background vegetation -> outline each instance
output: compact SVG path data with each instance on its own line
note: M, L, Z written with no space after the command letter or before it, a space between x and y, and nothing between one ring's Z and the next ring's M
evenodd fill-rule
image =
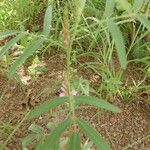
M39 65L42 57L51 58L56 55L59 56L63 55L64 59L64 73L60 82L54 88L59 86L65 97L57 97L43 104L28 112L23 121L37 117L59 105L65 105L67 109L66 119L55 128L53 125L47 125L51 134L45 133L43 129L37 125L32 124L29 129L34 133L23 139L22 145L23 149L27 149L27 147L32 141L36 139L36 149L54 149L58 149L61 144L59 138L68 128L68 132L67 150L87 149L80 142L80 134L79 127L85 133L98 149L105 150L111 149L109 145L104 141L99 133L86 121L76 116L76 110L78 111L79 107L86 104L91 105L97 108L97 117L102 112L101 108L116 112L122 112L119 108L113 105L117 105L122 102L120 100L114 103L114 99L118 99L126 100L130 102L134 100L144 91L148 92L150 88L149 84L150 72L150 9L150 5L149 1L143 0L74 0L69 1L65 0L61 1L57 0L14 0L2 0L0 3L1 8L0 13L0 66L1 73L8 77L8 82L12 80L17 80L23 90L24 84L20 74L18 74L19 69L27 64L26 72L31 78L33 83L38 77L46 72L48 68ZM142 80L137 81L125 74L132 64L136 70L144 76ZM91 71L96 78L96 84L82 72ZM21 124L20 124L7 139L2 145L2 150L6 145ZM150 103L149 96L144 103Z

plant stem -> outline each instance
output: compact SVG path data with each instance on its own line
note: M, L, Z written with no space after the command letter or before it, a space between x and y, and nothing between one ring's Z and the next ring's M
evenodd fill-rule
M75 131L76 131L76 122L75 120L76 116L75 118L75 112L74 99L71 92L71 83L70 85L71 79L71 68L70 70L71 61L70 57L71 53L69 52L71 52L71 48L67 49L66 48L67 61L66 59L67 67L67 73L66 78L67 88L67 92L69 99L69 110L71 118L73 122L73 126Z
M68 9L69 8L65 7L64 12L64 22L63 29L64 43L66 50L65 48L66 52L66 56L67 72L65 77L67 78L65 79L67 90L67 94L69 98L68 103L69 101L69 108L70 116L73 122L74 131L76 131L76 121L75 112L74 99L71 92L71 83L70 85L71 79L71 68L70 70L71 66L70 67L71 63L71 53L72 45L70 41L69 25L68 13Z

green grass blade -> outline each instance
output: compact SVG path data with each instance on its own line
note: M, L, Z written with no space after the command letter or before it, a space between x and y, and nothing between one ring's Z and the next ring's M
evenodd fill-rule
M110 111L116 112L120 113L118 112L122 112L121 111L118 107L111 104L104 100L91 96L75 96L74 99L75 99L75 103L76 105L85 104L91 105L96 107L103 108Z
M115 43L116 48L118 57L119 59L120 64L122 69L126 69L127 63L127 58L126 53L125 46L122 34L119 28L115 23L113 20L110 20L107 22L108 28Z
M44 102L44 103L39 106L38 106L33 110L29 113L26 119L31 119L37 117L53 108L54 108L60 105L65 103L67 101L67 97L59 97L55 98L49 101Z
M44 21L43 30L43 34L47 37L49 35L50 31L50 27L52 19L52 8L53 7L49 6L48 7L45 14Z
M150 29L150 22L146 17L142 16L138 16L137 18L149 31Z
M42 150L54 150L53 146L54 144L65 131L71 124L71 120L70 119L66 119L66 120L59 124L58 127L55 128L52 132L50 136L49 135L45 142Z
M104 141L102 137L89 123L82 119L77 119L77 122L79 126L90 139L96 146L97 148L97 150L111 150L111 149L108 144Z
M40 38L32 42L29 46L25 48L24 52L15 62L9 69L8 73L8 77L11 79L14 75L16 71L18 68L19 67L24 63L26 59L30 56L43 44L44 40L44 38Z
M0 59L14 44L16 43L23 37L26 35L23 33L21 33L19 34L15 37L12 39L7 43L6 44L2 49L0 52Z
M138 13L138 12L141 8L143 4L144 0L135 0L133 7L133 11L134 13Z
M114 10L115 2L114 0L107 0L106 3L105 8L104 17L108 18L112 15Z
M70 137L68 145L68 149L66 150L83 150L81 149L80 138L78 134L74 132L75 133L72 133L71 137Z
M5 31L1 31L0 34L0 38L3 38L14 35L18 33L17 31L9 30Z

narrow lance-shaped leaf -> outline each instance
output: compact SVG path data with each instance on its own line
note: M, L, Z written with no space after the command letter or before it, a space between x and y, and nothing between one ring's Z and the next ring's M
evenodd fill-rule
M30 134L32 135L26 136L27 137L23 138L22 143L22 147L25 148L34 140L36 139L36 135L34 134Z
M33 132L38 134L39 133L44 133L45 132L43 128L42 127L35 124L31 124L29 128L27 129Z
M50 27L52 19L52 8L53 7L49 6L48 7L45 14L44 21L43 30L43 34L47 37L49 35L50 31Z
M85 6L86 2L86 0L76 0L75 2L74 0L75 6L75 10L74 8L75 12L75 24L77 27L80 21L81 17L81 16Z
M42 140L38 141L38 143L36 145L35 150L42 150L42 148L44 144L44 140Z
M150 21L144 16L138 16L137 18L149 31L150 29Z
M104 17L108 18L109 17L112 15L114 10L115 2L114 0L107 0L106 3L105 8Z
M133 11L134 13L138 13L138 12L141 8L144 1L145 0L135 0L133 7Z
M127 63L127 58L126 53L125 46L124 42L123 37L119 28L115 23L113 20L110 20L106 23L108 24L108 28L115 43L116 48L118 57L119 59L120 64L122 69L126 69Z
M37 144L35 148L35 150L43 150L44 148L45 141L44 140L40 140ZM54 144L50 146L49 150L59 150L60 148L59 143L59 139L58 139L54 142L56 143L52 143Z
M77 122L79 126L90 139L96 146L97 148L97 150L111 150L110 146L105 142L100 134L100 133L97 132L89 123L82 119L78 119Z
M52 132L50 136L49 135L45 142L43 147L42 150L55 150L53 148L53 144L55 144L55 143L59 138L71 124L71 120L70 119L66 119L66 120L59 124L58 127L55 128Z
M60 144L59 137L55 142L54 144L53 142L53 150L60 150Z
M74 132L75 133L72 133L71 137L70 137L68 145L68 149L66 150L82 150L81 147L80 138L78 134Z
M11 47L23 37L26 35L23 33L21 33L19 34L15 37L12 39L7 43L6 44L2 49L0 52L0 59Z
M1 31L0 34L0 38L3 38L14 35L18 33L17 31L9 30L5 31Z
M24 63L26 59L34 53L37 49L38 48L42 45L45 39L40 37L39 39L34 40L34 42L32 42L29 46L25 48L24 52L15 62L10 68L8 72L8 77L11 78L13 77L15 73L18 68L19 67Z
M106 101L95 97L87 96L75 96L74 99L75 99L75 103L76 105L85 104L91 105L97 107L102 108L115 112L121 112L121 111L118 107L111 104Z
M44 113L49 111L49 110L54 108L60 105L65 103L67 101L67 97L59 97L52 99L52 100L44 102L44 103L39 106L38 106L33 110L29 113L26 119L31 119L39 116Z

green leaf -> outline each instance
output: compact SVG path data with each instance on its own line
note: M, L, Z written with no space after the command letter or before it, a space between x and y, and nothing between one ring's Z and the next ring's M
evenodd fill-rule
M42 140L40 140L36 145L35 150L42 150L43 144L44 146L44 141Z
M111 150L110 146L105 142L100 134L89 124L85 120L81 119L77 119L77 122L79 126L85 133L96 146L97 148L97 150Z
M106 3L104 15L104 17L108 18L112 15L114 10L115 2L114 0L107 0Z
M40 140L37 144L35 150L43 150L45 142L46 141ZM56 143L52 143L54 144L49 148L52 150L59 150L59 139L54 142Z
M145 27L149 30L150 30L150 21L144 16L138 16L137 18L144 26Z
M9 30L5 31L1 31L0 34L0 38L3 38L14 35L18 33L17 31Z
M125 47L124 41L120 30L118 26L117 26L113 20L110 20L107 22L108 28L115 43L115 44L117 51L117 56L118 54L120 64L122 69L126 69L127 63L127 59Z
M146 57L145 51L145 47L144 49L143 44L144 44L142 40L140 40L137 42L136 43L132 48L132 52L133 50L132 55L134 59L141 59L145 57Z
M44 129L41 127L35 124L31 124L29 128L28 129L33 132L36 133L44 133Z
M26 35L23 33L21 33L19 34L8 42L2 49L0 52L0 57L2 57L11 47L23 37Z
M49 35L50 31L50 27L52 19L52 8L53 7L49 6L48 7L45 14L44 20L43 33L46 37Z
M56 127L53 131L50 136L49 135L44 144L44 147L41 149L44 150L55 150L53 148L54 144L64 132L71 124L71 120L70 119L66 119L66 120L59 124L58 127Z
M118 107L111 104L104 100L91 96L76 96L74 97L75 103L76 105L85 104L91 105L97 107L102 108L115 112L121 112L121 111Z
M55 127L55 124L50 122L46 125L47 127L50 131L53 131Z
M144 0L135 0L133 7L133 11L134 13L138 13L138 12L141 8L143 4Z
M36 135L34 134L30 134L32 135L26 136L27 137L23 138L22 143L22 146L24 150L32 141L36 139Z
M53 143L53 146L51 147L52 148L52 150L59 150L59 148L60 146L59 146L59 139L56 140L55 143ZM52 147L53 147L53 148Z
M81 147L80 138L78 134L74 132L74 134L73 132L69 140L68 146L68 150L81 150Z
M56 143L53 143L53 146L52 144L48 150L59 150L59 146L60 148L59 143L59 139L54 142ZM41 140L43 141L40 140L37 144L35 150L44 150L44 147L45 141Z
M118 9L119 11L123 11L124 9L127 13L131 13L132 11L132 7L130 3L129 4L128 0L115 0L119 6Z
M38 48L42 45L45 39L40 37L40 38L37 39L32 42L29 46L24 49L24 53L20 56L10 68L8 73L8 77L11 79L14 75L16 71L18 68L19 67L24 63L27 58L33 54L36 50Z
M52 100L44 102L44 103L37 107L29 113L26 119L31 119L37 117L46 112L49 111L49 110L54 108L66 102L67 101L67 97L59 97L52 99Z

